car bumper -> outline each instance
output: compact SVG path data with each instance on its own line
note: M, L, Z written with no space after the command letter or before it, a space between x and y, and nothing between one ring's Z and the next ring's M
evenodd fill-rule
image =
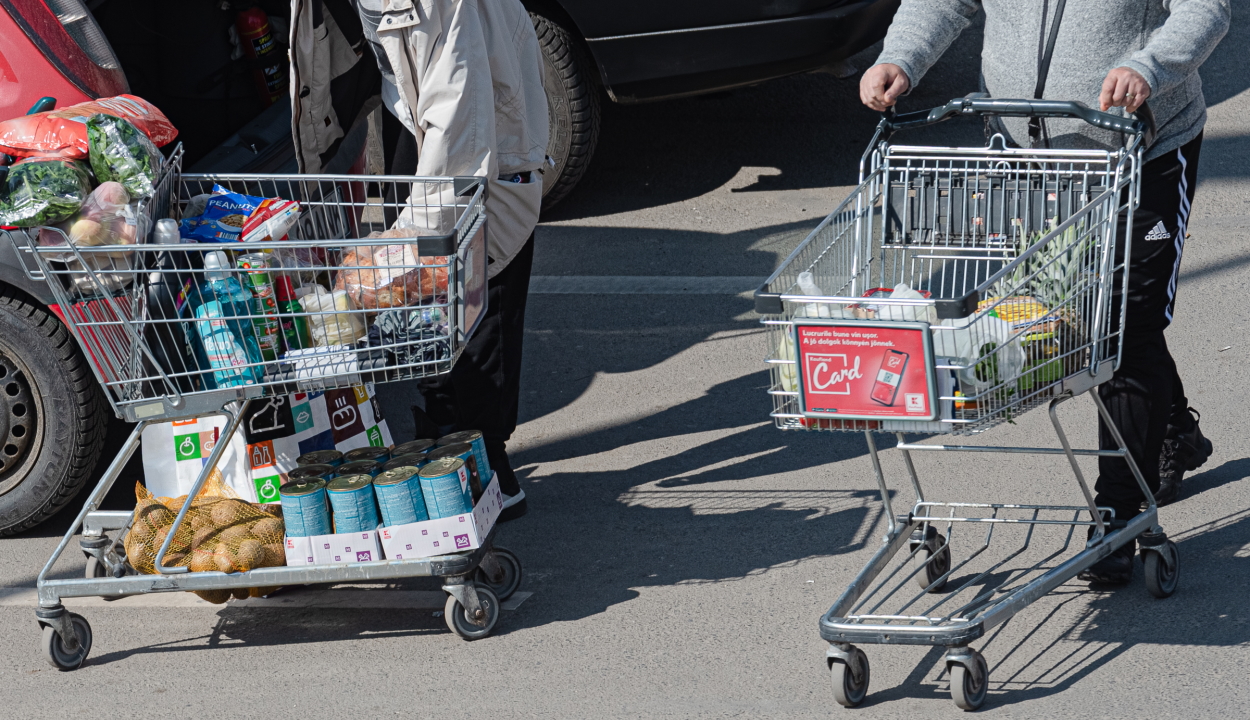
M768 79L808 71L843 60L883 37L901 0L858 0L816 13L748 23L681 30L587 39L609 93L618 102L636 102L703 93L757 83Z

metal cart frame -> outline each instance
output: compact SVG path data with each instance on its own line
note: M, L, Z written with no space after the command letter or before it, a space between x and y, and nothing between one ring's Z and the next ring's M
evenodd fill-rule
M434 557L324 565L265 567L238 573L198 572L163 565L168 551L192 504L184 502L155 557L156 574L137 574L125 557L124 540L134 518L131 511L100 511L99 506L138 447L144 428L155 422L224 414L229 422L187 495L197 496L216 467L254 399L291 393L424 377L448 372L485 311L485 293L470 299L473 283L485 287L484 206L485 184L480 178L302 175L182 175L180 146L164 164L153 197L137 205L149 231L146 241L134 246L77 247L66 242L53 246L39 240L39 231L65 234L59 230L5 231L30 278L48 282L61 316L81 346L117 417L137 424L39 574L37 618L43 629L43 649L51 665L65 671L78 668L91 650L92 634L86 619L62 606L65 598L93 596L112 598L138 594L439 577L448 596L445 615L449 628L469 641L490 635L498 621L500 606L519 586L523 568L514 553L494 545L495 527L476 550ZM205 270L180 262L171 270L156 262L163 254L186 258L208 249L313 251L327 253L328 260L307 272L339 271L332 258L344 249L406 242L419 245L419 261L412 258L383 266L356 265L351 271L399 273L430 268L447 272L447 293L404 306L401 311L439 309L447 319L446 337L409 339L362 349L343 345L330 355L335 359L295 368L287 358L251 363L261 381L214 387L204 380L215 372L202 366L170 367L167 331L204 322L166 311L146 293L157 279L176 276L190 288ZM187 201L217 184L239 193L299 200L304 210L289 239L234 246L194 244L157 245L150 232L157 218L179 218ZM85 579L51 579L48 574L81 530L80 547L88 559ZM419 239L380 240L363 238L368 229L384 229L407 213L426 224L408 224ZM232 321L253 332L264 317L257 309ZM295 315L302 318L345 314L311 311ZM440 343L445 347L431 358L428 349Z
M853 643L945 646L953 700L966 711L982 706L988 686L988 665L969 644L1053 589L1130 542L1138 541L1145 562L1147 588L1158 598L1174 592L1178 576L1178 551L1159 526L1155 499L1096 390L1118 368L1126 309L1116 297L1126 289L1133 209L1139 204L1144 123L1066 102L989 99L971 95L930 111L884 116L861 163L859 187L811 233L756 293L756 305L770 334L774 420L780 429L862 432L866 438L888 526L882 545L819 621L837 702L851 708L864 700L870 676L866 654ZM803 407L803 372L796 327L853 326L868 316L876 326L902 321L925 328L934 348L929 370L944 380L928 398L936 416L919 421L844 415ZM1086 503L1072 506L933 501L924 493L912 454L937 451L1054 455L1066 457ZM1074 118L1124 134L1124 147L1113 151L1010 148L999 134L984 149L891 145L895 130L930 125L959 115ZM1009 447L908 442L903 433L974 435L1045 403L1060 447ZM1123 457L1147 500L1145 510L1125 523L1097 504L1077 460L1078 456ZM1059 405L1087 393L1120 447L1112 450L1073 449L1059 421ZM908 513L895 514L873 432L894 433L916 500ZM1024 533L1021 546L952 590L945 587L952 575L990 548L993 537L1013 531ZM962 358L951 357L961 334L995 327L1021 297L1039 303L1045 314L982 336ZM1029 549L1036 533L1055 529L1064 534L1060 548L1022 570L1008 564ZM984 525L985 537L958 563L952 560L952 540L957 529ZM929 294L895 297L869 292L898 283ZM1090 532L1083 549L1066 558L1075 530L1084 527Z

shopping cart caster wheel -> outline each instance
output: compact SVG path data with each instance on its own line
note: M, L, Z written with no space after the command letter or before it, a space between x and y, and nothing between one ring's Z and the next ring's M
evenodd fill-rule
M983 655L969 647L967 660L948 662L951 693L956 706L965 711L973 711L979 709L984 703L988 688L988 667Z
M444 617L449 628L463 639L471 641L489 636L493 631L497 623L499 615L499 602L493 591L483 586L475 586L479 601L486 615L486 621L484 625L480 626L471 621L465 608L454 596L449 596L445 605Z
M521 563L515 554L505 548L495 547L492 552L502 574L496 582L492 581L485 567L479 566L475 578L475 584L479 587L485 586L491 589L500 602L505 601L515 593L521 583L523 573Z
M1145 580L1148 591L1156 598L1168 598L1176 591L1179 577L1179 556L1176 544L1169 540L1164 545L1146 552L1144 559Z
M850 708L858 706L866 696L870 680L870 666L866 655L860 648L852 646L849 652L855 656L850 664L840 659L830 659L829 663L835 700L844 707ZM858 665L856 669L849 665Z
M917 560L923 563L923 569L916 573L915 580L919 587L933 593L938 593L944 591L946 583L945 579L939 580L951 570L951 555L946 538L932 526L926 526L923 532L919 530L912 532L910 543L911 549L915 549L916 545L923 544L923 548L916 553ZM930 588L935 582L939 583Z
M62 671L70 671L78 669L84 661L89 653L92 645L92 631L87 621L81 615L74 613L68 614L78 638L78 647L72 651L67 649L61 637L51 625L43 626L42 647L45 656L49 663L55 668Z

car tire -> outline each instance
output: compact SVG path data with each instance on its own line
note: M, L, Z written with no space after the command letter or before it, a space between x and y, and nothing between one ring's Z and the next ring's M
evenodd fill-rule
M547 167L544 173L543 208L548 209L564 199L583 176L594 153L600 126L599 94L593 79L593 67L575 37L560 25L542 16L531 13L542 56L544 84L548 100L550 134L548 154L555 162L555 168Z
M95 469L105 437L109 415L99 387L77 343L63 324L48 310L32 303L14 290L0 286L0 405L0 536L16 534L36 526L67 505L80 491Z

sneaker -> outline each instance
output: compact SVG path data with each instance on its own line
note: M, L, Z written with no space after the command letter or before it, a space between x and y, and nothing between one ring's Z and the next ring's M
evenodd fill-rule
M1079 573L1078 579L1094 584L1113 585L1123 585L1129 583L1132 577L1135 542L1129 542L1095 564Z
M1186 471L1192 471L1203 465L1210 456L1213 450L1212 442L1202 434L1198 423L1201 414L1189 407L1184 414L1180 425L1169 423L1159 462L1160 487L1156 495L1156 501L1159 506L1168 505L1178 499L1183 476Z
M519 518L526 514L527 510L527 502L523 489L519 489L515 495L503 495L503 508L497 522L505 522Z

